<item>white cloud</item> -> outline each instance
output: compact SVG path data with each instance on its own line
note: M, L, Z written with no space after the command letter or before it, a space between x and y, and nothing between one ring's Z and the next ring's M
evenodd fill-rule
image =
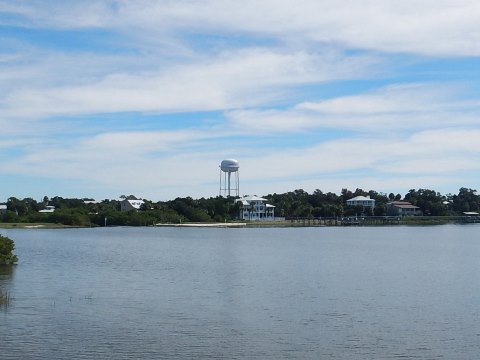
M460 173L480 170L478 162L479 150L477 144L480 132L477 128L476 104L472 103L472 114L462 117L455 112L464 105L464 101L455 101L455 95L441 88L412 84L414 85L391 86L365 94L337 98L316 103L302 103L287 110L237 111L228 113L231 123L223 126L208 127L200 124L189 129L165 131L102 132L95 136L76 139L61 139L48 143L37 142L25 148L25 154L5 162L2 171L48 177L55 173L57 177L80 180L128 192L130 188L147 194L158 186L173 196L178 196L174 189L194 191L201 196L215 195L219 161L222 156L239 155L241 166L242 192L258 193L267 182L273 191L289 181L296 187L309 184L318 182L317 189L335 177L339 184L368 183L367 179L378 177L393 185L406 178L413 185L415 180L439 178L443 184L457 182ZM311 145L296 145L282 144L282 136L293 132L320 129L325 126L338 129L343 128L351 130L349 137L338 136L330 141L319 140ZM277 143L260 146L264 135L274 132L280 137ZM385 105L368 106L368 102ZM196 190L188 188L195 184Z
M416 186L422 183L419 179L431 177L439 178L444 177L443 183L459 178L459 174L474 170L479 171L480 165L477 161L480 151L475 144L480 135L480 130L473 131L465 129L446 129L442 130L420 132L408 137L397 137L388 139L368 138L355 138L334 140L302 149L292 149L278 150L267 154L245 159L246 169L242 169L242 178L255 182L260 180L258 174L258 169L262 169L260 177L269 182L283 181L286 177L292 184L309 178L319 182L331 178L344 178L344 182L365 182L373 177L398 181L403 178L418 179Z
M181 32L212 33L225 32L251 34L256 36L281 38L287 41L307 41L342 44L347 47L390 52L405 52L430 55L457 56L480 55L480 24L479 20L480 4L473 0L428 0L422 1L368 0L362 1L342 0L338 1L296 0L275 1L271 0L250 0L242 1L212 0L199 2L193 1L110 0L106 1L57 2L43 3L41 7L34 2L28 2L17 10L10 6L9 10L30 17L35 24L65 28L97 27L118 29L146 40Z
M304 102L285 110L270 109L266 110L242 110L232 111L227 113L233 127L240 129L248 129L252 132L271 133L283 133L291 131L300 132L318 129L342 129L357 132L377 133L387 136L398 131L405 131L410 132L420 129L457 126L474 126L478 124L479 103L474 101L466 101L457 98L456 86L448 84L404 84L400 85L392 85L366 93L339 97L313 102Z
M159 70L143 72L108 74L102 79L79 85L39 86L18 89L10 93L4 101L3 117L43 117L55 115L70 115L127 111L156 112L215 110L257 105L283 97L289 88L297 85L366 76L371 70L372 65L378 63L377 59L364 56L354 56L343 59L339 53L329 52L320 54L301 52L289 53L264 49L255 48L223 53L212 59L201 59L196 63L170 66Z
M239 152L241 188L242 193L264 194L274 192L282 192L299 188L309 191L319 188L325 191L338 191L343 187L360 187L382 191L398 191L409 188L458 184L469 186L468 178L461 175L467 172L480 170L478 162L479 150L476 144L480 131L468 129L444 129L418 132L410 136L397 136L386 139L362 136L345 139L340 138L299 148L285 147L281 149L270 147ZM35 144L22 156L4 160L2 171L61 180L73 180L97 186L110 192L109 196L124 192L132 193L155 199L167 199L178 196L216 196L218 185L218 166L226 149L221 149L215 139L224 135L207 131L174 131L164 132L106 133L69 144L66 140L55 144ZM256 143L255 139L236 141L231 137L232 147L240 147L241 143Z
M365 94L339 97L328 100L316 102L308 102L302 103L297 106L298 109L311 110L316 112L338 114L373 115L377 114L392 113L429 112L438 110L438 105L441 104L442 108L447 107L445 101L450 101L448 96L452 94L454 90L451 86L447 88L444 84L400 84L398 85L390 85L381 89Z

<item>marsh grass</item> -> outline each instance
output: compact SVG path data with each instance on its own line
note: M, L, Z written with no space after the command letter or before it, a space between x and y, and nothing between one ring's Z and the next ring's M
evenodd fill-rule
M4 291L0 289L0 308L5 307L5 308L9 306L12 299L9 293Z
M70 228L74 226L71 226L53 223L10 223L0 222L0 228L4 229L19 228L49 228L47 229L54 228Z

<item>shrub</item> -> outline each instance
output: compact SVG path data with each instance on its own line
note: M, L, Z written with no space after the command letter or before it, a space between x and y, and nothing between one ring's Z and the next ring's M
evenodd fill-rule
M13 252L15 245L13 240L7 237L0 235L0 265L10 265L16 263L18 260L17 256L14 255Z

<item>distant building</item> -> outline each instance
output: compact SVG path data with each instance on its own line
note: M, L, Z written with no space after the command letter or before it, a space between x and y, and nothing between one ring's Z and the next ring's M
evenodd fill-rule
M0 204L0 214L2 214L6 213L7 209L7 205L5 204Z
M257 221L274 221L275 217L274 212L275 206L268 204L266 199L260 197L254 196L247 196L240 199L237 199L236 202L240 203L240 219L246 220Z
M142 200L130 200L126 199L120 202L120 207L122 212L126 212L132 210L139 210L141 206L145 202Z
M346 201L347 205L350 206L361 206L365 208L369 208L373 210L375 207L375 200L370 198L370 196L357 196L351 199L347 200Z
M50 205L46 205L44 209L37 211L40 213L53 213L55 210L55 206Z
M409 216L418 215L420 211L420 208L411 204L410 202L402 201L393 201L386 204L387 215L392 216Z

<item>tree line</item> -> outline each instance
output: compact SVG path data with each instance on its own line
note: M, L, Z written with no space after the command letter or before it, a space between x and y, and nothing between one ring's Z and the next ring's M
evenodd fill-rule
M223 222L237 219L240 209L234 198L223 197L219 196L215 197L195 199L188 197L156 202L145 199L139 211L121 212L120 207L121 200L106 199L97 203L90 199L64 198L57 196L50 198L46 196L40 201L30 198L18 199L11 196L7 202L7 211L0 215L0 221L8 223L54 223L75 226L98 226L113 225L142 226L161 223L202 222ZM329 192L325 193L318 189L310 193L300 189L281 194L270 194L263 197L275 207L276 216L288 218L327 218L357 215L383 216L387 214L387 203L393 201L407 201L418 207L422 214L432 216L460 215L464 212L476 212L480 210L480 197L474 189L461 188L457 194L443 194L429 189L411 189L403 196L393 193L387 194L372 190L366 191L358 188L354 191L342 189L340 194ZM360 207L351 207L346 205L346 201L356 196L369 196L377 202L372 212ZM38 212L48 206L55 206L55 211L51 213ZM134 195L120 197L124 199L137 199Z
M449 194L443 195L435 190L425 189L411 189L403 197L399 194L377 192L373 190L365 191L358 188L354 191L342 189L340 195L331 192L325 193L318 189L310 194L301 189L282 194L275 194L266 196L272 205L276 205L276 215L287 217L301 217L305 218L314 217L332 217L361 215L387 216L387 203L395 201L405 201L419 207L419 213L430 216L452 216L461 215L465 212L477 212L480 208L480 197L475 190L461 187L458 194ZM361 207L346 206L346 201L357 196L368 196L375 200L375 207L372 213Z

